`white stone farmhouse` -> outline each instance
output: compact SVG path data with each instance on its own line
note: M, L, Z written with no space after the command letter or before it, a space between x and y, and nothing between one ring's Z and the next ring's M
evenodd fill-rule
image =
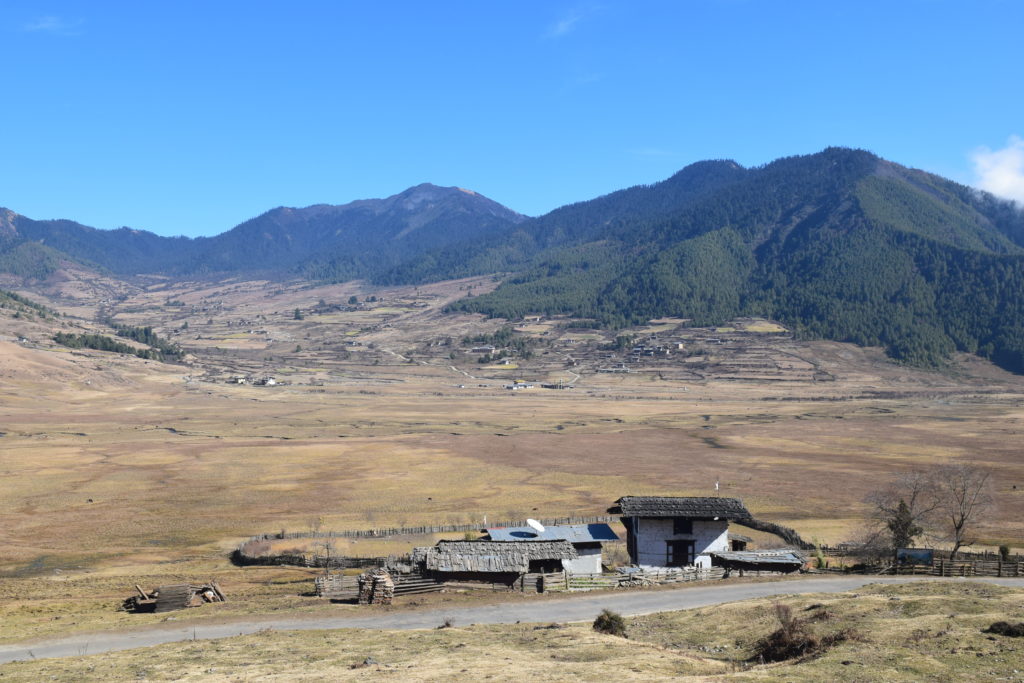
M729 551L728 525L730 521L741 521L752 518L740 499L709 497L678 497L624 496L608 512L620 515L627 532L627 548L633 564L645 568L694 566L704 568L712 567L710 553Z

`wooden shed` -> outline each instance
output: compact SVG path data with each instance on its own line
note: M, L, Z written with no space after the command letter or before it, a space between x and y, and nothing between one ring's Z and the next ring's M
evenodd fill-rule
M432 547L415 548L412 557L414 563L422 565L423 572L447 581L480 581L494 583L504 583L512 587L522 575L530 573L562 572L562 560L576 559L578 555L572 544L564 540L540 541L450 541L442 540Z

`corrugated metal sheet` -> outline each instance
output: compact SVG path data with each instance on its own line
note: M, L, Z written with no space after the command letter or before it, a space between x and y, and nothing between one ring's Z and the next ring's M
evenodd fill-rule
M769 550L765 551L722 551L709 553L711 556L728 562L737 562L755 565L802 565L805 561L802 555L794 551L786 550Z
M497 541L563 540L573 543L582 543L612 541L618 540L618 537L608 524L600 523L588 524L558 525L545 526L544 532L540 533L529 527L502 527L485 529L492 540Z

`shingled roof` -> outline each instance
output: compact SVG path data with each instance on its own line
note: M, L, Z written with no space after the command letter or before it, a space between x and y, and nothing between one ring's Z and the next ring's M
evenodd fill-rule
M616 501L616 505L608 509L611 514L620 514L626 517L674 517L704 520L717 518L725 520L742 520L752 518L740 499L712 497L667 497L645 496L624 496Z
M446 572L509 572L524 573L529 571L530 560L576 559L578 556L573 546L567 541L451 541L441 540L434 547L414 549L413 560L421 559L428 570Z

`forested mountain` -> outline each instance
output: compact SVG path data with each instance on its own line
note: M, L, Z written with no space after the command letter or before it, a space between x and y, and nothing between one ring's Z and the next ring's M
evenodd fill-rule
M382 284L416 283L483 274L504 274L505 282L491 294L459 301L451 308L513 319L527 313L570 314L614 328L666 315L690 318L699 324L722 323L738 315L760 315L785 322L803 336L884 346L892 357L918 365L939 364L955 349L978 353L1016 372L1024 372L1024 215L1018 206L936 176L900 166L861 150L831 148L817 154L786 158L749 170L725 160L695 163L661 183L630 188L529 219L467 190L421 185L386 199L362 200L341 206L317 205L301 209L277 208L210 239L165 238L137 230L100 231L68 221L36 221L0 209L0 270L37 278L55 269L62 259L73 259L122 275L161 273L169 275L225 274L339 280L360 277Z
M863 151L834 148L814 155L786 158L758 168L743 169L729 162L697 165L680 173L695 189L687 193L665 183L571 206L517 227L504 240L473 256L478 264L501 262L516 273L491 294L459 301L453 309L513 318L532 312L572 314L615 327L668 315L692 318L699 324L722 323L738 315L760 315L786 322L804 336L884 346L892 357L916 364L940 364L953 349L979 353L1010 369L1024 373L1024 214L1015 205L932 175L902 167ZM657 193L664 185L674 199L664 199L657 210L633 214L618 209L636 192Z
M472 191L422 184L385 199L359 200L342 206L316 205L301 209L279 207L212 238L161 237L145 231L128 229L99 230L66 220L36 221L0 208L0 270L26 276L42 277L55 269L63 257L124 276L148 273L179 275L244 273L274 276L305 276L317 279L343 279L366 276L394 266L425 251L468 240L485 240L526 218Z

